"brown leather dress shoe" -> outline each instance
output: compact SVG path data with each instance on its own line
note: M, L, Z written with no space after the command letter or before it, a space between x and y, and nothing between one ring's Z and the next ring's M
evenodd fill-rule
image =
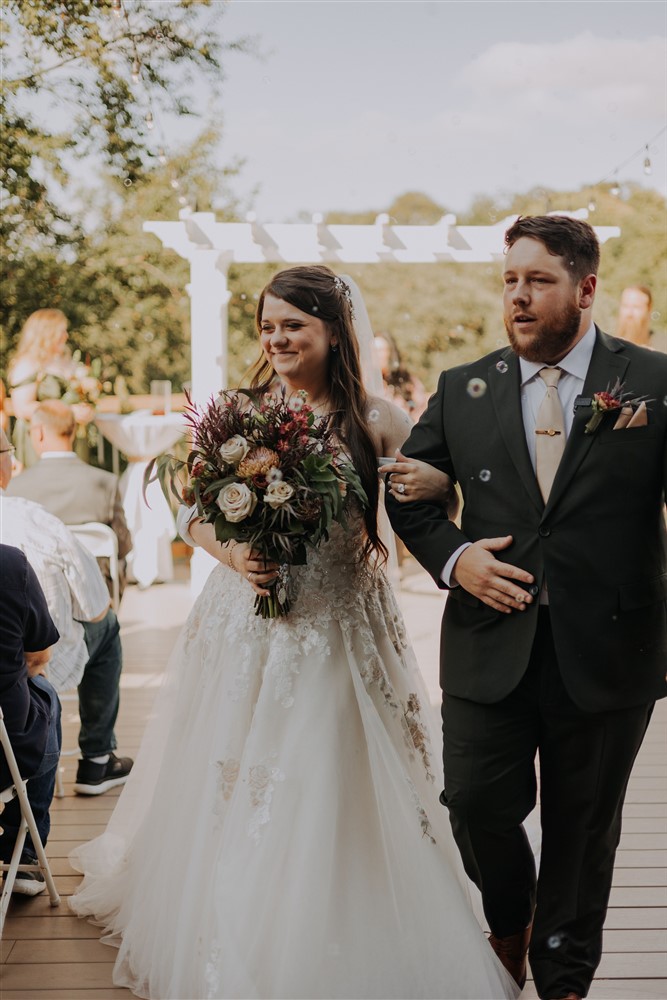
M503 965L516 982L520 989L524 987L527 976L527 956L532 928L532 920L530 925L524 930L503 938L499 938L491 934L489 938L490 945Z

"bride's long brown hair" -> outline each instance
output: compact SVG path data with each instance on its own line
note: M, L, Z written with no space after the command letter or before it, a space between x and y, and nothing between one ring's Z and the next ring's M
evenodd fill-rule
M316 316L324 322L332 338L336 338L338 349L329 351L329 396L339 438L349 453L370 503L364 515L367 538L361 556L366 562L375 554L385 561L387 551L378 534L377 517L379 486L375 448L368 426L366 414L368 399L362 380L358 344L354 329L350 304L341 281L337 282L335 273L324 265L295 266L278 272L261 291L256 312L256 327L260 333L265 296L269 294L294 306L303 312ZM261 392L268 391L276 379L276 372L263 354L249 371L250 387Z

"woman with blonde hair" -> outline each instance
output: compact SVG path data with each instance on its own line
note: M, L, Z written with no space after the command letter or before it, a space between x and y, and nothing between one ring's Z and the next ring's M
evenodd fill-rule
M68 332L68 319L60 309L44 308L33 312L24 323L15 353L8 367L9 394L15 419L13 441L16 448L16 461L23 467L28 467L38 460L29 438L29 425L33 412L42 400L52 398L61 398L66 390L68 381L74 373L75 363L67 346ZM90 421L92 413L87 405L83 403L83 408L78 407L76 414L77 421L84 424Z

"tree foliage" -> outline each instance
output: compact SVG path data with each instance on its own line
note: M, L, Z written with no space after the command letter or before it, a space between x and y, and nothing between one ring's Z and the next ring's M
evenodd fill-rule
M126 370L136 389L164 362L165 352L173 349L176 357L187 334L186 265L166 260L155 238L141 233L142 218L174 218L188 197L202 207L227 194L227 181L238 167L222 170L212 167L212 147L216 136L209 130L189 149L166 156L159 132L161 114L195 115L190 85L204 73L214 93L223 79L221 60L226 51L252 48L249 39L224 42L217 26L225 7L210 0L173 0L169 3L133 0L3 0L2 43L3 66L0 97L3 125L0 232L4 246L2 324L4 356L12 346L24 320L33 310L47 305L61 307L71 320L74 346L115 355L114 364Z

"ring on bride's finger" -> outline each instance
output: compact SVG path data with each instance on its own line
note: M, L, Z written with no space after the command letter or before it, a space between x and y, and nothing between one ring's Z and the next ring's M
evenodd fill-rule
M249 571L247 575L247 580L248 578L249 582L254 575L254 573L253 571Z
M405 484L403 483L398 483L396 487L396 491L401 494L401 495L405 493Z

